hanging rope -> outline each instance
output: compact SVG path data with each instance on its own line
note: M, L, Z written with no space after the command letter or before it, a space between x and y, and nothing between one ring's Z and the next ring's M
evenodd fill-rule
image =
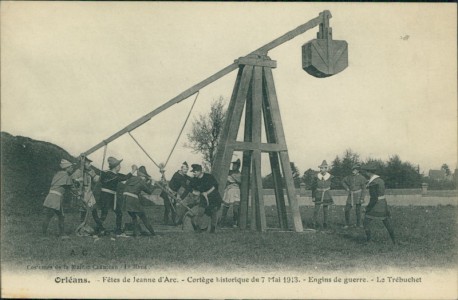
M167 198L174 212L176 213L176 210L173 203L169 198L170 197L177 201L175 196L169 191L167 184L163 185L159 181L155 183L160 189L166 193L169 197L168 196ZM136 143L140 148L155 165L161 170L163 170L160 165L157 164L154 160L140 144L133 136L129 131L129 134Z
M164 170L165 171L164 169L174 151L179 140L188 121L199 95L199 91L198 91L195 98L182 127L178 136L168 156L165 164L160 164L156 163L152 157L149 154L141 145L130 132L128 132L131 137L134 141L139 147L146 155L160 170ZM168 199L174 212L176 212L176 207L175 209L173 202L169 199L171 198L178 202L178 201L174 194L171 193L166 182L165 180L165 185L163 185L159 182L155 182L160 188L163 191L169 196ZM102 167L103 169L103 164Z
M171 156L174 151L177 144L186 125L190 116L194 106L196 102L200 92L199 90L196 94L196 96L189 112L182 127L178 136L169 154L165 163L164 168L166 167L168 163Z
M131 133L132 132L128 132L128 133L134 141L139 147L153 163L160 169L161 169L161 168L148 153L134 137Z

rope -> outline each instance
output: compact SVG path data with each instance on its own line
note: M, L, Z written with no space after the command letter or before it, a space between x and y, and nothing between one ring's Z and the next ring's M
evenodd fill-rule
M195 104L199 95L199 90L196 94L196 96L189 112L182 127L178 136L176 140L174 145L173 145L172 149L169 154L165 163L164 168L167 166L169 160L172 154L173 153L178 142L187 123L192 111Z
M176 213L176 210L172 202L169 197L171 197L176 200L175 196L168 191L167 186L164 186L158 182L156 182L157 186L169 196L168 199L174 212ZM160 169L162 169L146 151L140 144L133 136L129 131L129 134L136 143L140 148L155 165Z
M154 160L140 144L134 137L131 133L132 132L128 132L128 133L134 141L139 147L153 163L160 169L160 167Z
M167 197L170 204L174 212L176 213L176 209L173 203L170 198L171 198L177 202L178 204L178 199L168 190L168 186L166 184L164 185L159 181L155 182L155 183L160 189L166 193L168 197Z

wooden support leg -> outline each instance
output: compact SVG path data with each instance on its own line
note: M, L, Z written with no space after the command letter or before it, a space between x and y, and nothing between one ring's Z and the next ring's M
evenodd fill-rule
M282 178L280 170L280 165L278 155L275 151L274 153L269 153L270 162L271 166L273 179L274 183L274 189L276 197L277 212L279 221L280 228L284 229L284 230L288 229L287 216L284 195Z
M265 208L264 204L262 184L261 169L261 154L260 150L253 150L253 176L254 194L254 199L256 219L256 230L263 232L266 230L266 223Z
M242 171L241 196L240 218L239 225L241 229L246 229L248 221L249 194L250 188L251 179L252 151L248 150L243 151ZM252 140L252 107L252 89L250 88L247 95L245 113L244 142L251 142ZM252 219L252 224L254 221Z
M241 229L246 229L248 218L249 196L251 177L250 178L251 166L251 162L252 158L251 151L243 151L243 161L241 175L242 175L241 192L241 203L239 221L239 225Z
M236 140L244 105L246 100L249 88L251 83L253 67L251 66L244 66L240 80L240 85L237 91L234 104L230 108L231 110L227 116L224 126L223 135L220 140L217 151L212 172L219 184L219 192L223 195L233 152L233 148L228 146ZM230 99L232 103L234 99Z
M280 227L285 230L288 228L287 216L284 195L283 187L282 178L280 170L280 165L277 152L270 152L269 156L271 167L274 184L274 188L276 199L277 213ZM268 143L277 143L276 131L275 126L273 122L271 108L268 99L267 95L268 91L266 83L265 76L263 76L263 106L264 120L266 131L266 138Z
M255 66L253 74L252 93L252 105L253 109L252 114L252 142L261 145L261 136L262 114L262 104L263 100L262 91L262 66ZM255 196L254 200L256 213L256 226L258 231L266 231L266 224L264 203L261 170L261 152L260 147L253 151L253 169L254 193L251 194Z
M252 231L256 230L257 221L256 206L256 201L257 197L256 192L256 182L254 172L254 158L252 154L252 159L251 164L252 168L251 173L252 175L250 179L251 200L250 202L251 210L251 214L250 227Z
M277 143L286 147L286 140L284 134L275 88L271 68L264 68L264 75L266 90L266 100L270 106L270 110L275 131L275 135L277 138ZM290 208L292 213L294 228L295 232L302 232L303 228L294 186L290 164L289 157L287 151L281 151L279 154L286 185L286 190Z

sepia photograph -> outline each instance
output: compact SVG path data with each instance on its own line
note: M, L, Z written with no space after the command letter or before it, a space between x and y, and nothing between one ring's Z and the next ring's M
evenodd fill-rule
M458 299L458 225L457 5L445 3L226 2L132 2L2 1L0 6L1 100L1 298L228 299Z

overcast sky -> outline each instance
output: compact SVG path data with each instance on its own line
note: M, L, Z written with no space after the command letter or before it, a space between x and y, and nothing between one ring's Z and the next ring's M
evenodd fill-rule
M76 156L195 84L277 37L317 16L323 9L329 9L333 16L330 22L335 40L347 40L349 47L349 68L335 76L322 79L312 77L302 70L301 46L316 36L317 29L313 29L269 52L269 56L278 62L273 72L290 158L302 172L309 168L316 169L324 158L329 162L349 148L358 153L362 159L375 158L386 160L396 153L405 161L420 165L421 171L427 173L430 168L437 169L445 162L454 170L457 163L457 6L453 4L323 3L204 3L104 2L3 2L1 9L1 130L7 132L57 144ZM155 160L165 162L192 103L192 97L174 106L133 132ZM153 165L127 135L109 145L106 153L124 159L123 170L127 172L131 163L144 164L155 178L159 174ZM221 95L230 98L236 75L236 71L201 90L192 118L208 111L210 103ZM183 147L190 128L190 121L169 163L170 174L186 159L188 163L201 162L200 156ZM90 156L100 168L103 151L99 150Z

